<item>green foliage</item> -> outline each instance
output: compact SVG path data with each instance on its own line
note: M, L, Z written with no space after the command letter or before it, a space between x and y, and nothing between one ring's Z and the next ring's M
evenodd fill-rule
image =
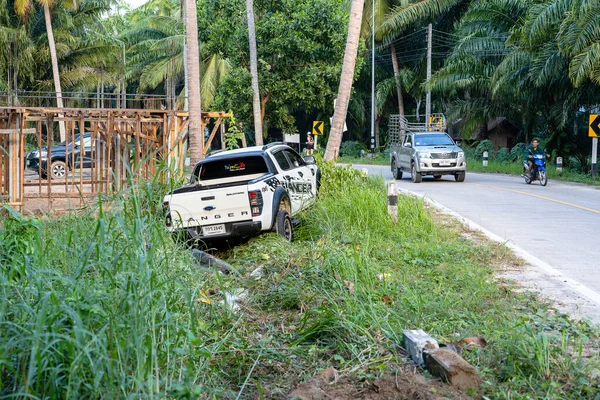
M216 338L220 335L203 322L205 316L196 308L197 270L188 254L174 245L165 230L161 215L152 213L145 203L160 204L165 190L142 186L133 189L126 197L113 199L109 212L100 203L98 209L54 220L39 222L12 215L3 221L1 246L11 244L11 251L1 251L0 281L2 301L0 316L0 371L2 378L0 393L23 397L29 396L59 398L67 395L79 398L120 397L134 392L138 398L147 398L175 390L211 391L215 396L222 392L213 384L214 389L198 388L190 371L204 371L211 354L206 349L205 335ZM26 259L26 269L10 283L8 279L15 265Z
M229 125L227 132L225 134L225 145L228 150L236 149L239 148L239 141L242 140L244 134L243 130L239 127L234 115L233 110L228 113L230 114Z
M480 158L483 157L483 152L486 151L489 153L489 157L491 158L494 152L494 147L493 143L489 140L485 139L487 140L482 140L477 146L475 149L475 155Z
M299 111L305 114L321 111L326 107L331 109L337 92L345 43L347 13L341 0L286 0L275 2L256 2L254 6L257 17L256 31L258 47L258 66L261 100L265 109L265 126L293 132L298 131L294 114ZM204 2L199 24L201 37L207 38L211 51L227 54L233 68L218 90L215 108L235 110L241 123L248 127L252 126L251 89L247 63L248 57L248 34L244 4L236 1L209 0Z
M25 270L27 262L35 251L35 244L39 239L40 222L36 219L23 217L20 213L15 212L13 208L9 206L2 206L0 209L0 269L4 277L10 280L22 278L26 274Z
M510 162L514 161L513 155L512 155L511 151L507 148L501 148L496 152L495 156L498 161L503 162Z
M527 146L527 144L523 143L517 143L511 150L511 161L520 161L524 159L525 155L525 150Z
M358 182L361 178L360 172L350 166L344 167L337 167L333 161L324 161L321 156L317 156L317 161L322 174L321 180L322 184L320 190L321 195L325 195L328 193L335 193L345 186L355 187Z
M353 141L346 141L341 144L340 151L340 155L346 157L352 157L356 158L360 157L361 150L367 151L367 146L361 142Z

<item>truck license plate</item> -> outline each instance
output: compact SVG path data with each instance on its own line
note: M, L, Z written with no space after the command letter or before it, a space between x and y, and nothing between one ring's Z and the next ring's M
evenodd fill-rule
M202 229L203 236L208 236L213 235L222 234L226 233L225 226L224 224L217 224L219 225L203 226Z
M450 166L451 162L446 160L440 160L439 165L442 166Z

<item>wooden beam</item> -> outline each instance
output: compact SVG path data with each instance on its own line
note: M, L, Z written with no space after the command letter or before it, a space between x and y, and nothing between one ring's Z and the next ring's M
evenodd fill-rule
M18 129L0 129L0 134L10 134L14 133L29 134L34 134L37 132L35 128L26 128L20 129L16 128Z
M217 121L206 144L203 148L204 150L203 154L203 158L205 157L208 151L208 149L217 132L222 120L222 118L220 117L218 117Z

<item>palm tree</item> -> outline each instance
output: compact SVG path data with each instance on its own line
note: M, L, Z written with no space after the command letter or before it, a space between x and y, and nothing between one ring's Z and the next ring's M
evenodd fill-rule
M573 83L577 87L581 86L587 79L600 85L600 2L587 0L574 0L570 11L561 25L558 40L559 48L573 57L569 66L569 74Z
M258 80L256 38L253 3L253 0L246 0L246 3L248 26L250 60L250 66L252 79L253 101L253 114L255 130L255 137L256 145L261 146L263 143L262 123L261 110L261 106Z
M492 96L492 79L496 68L507 52L506 41L515 21L524 17L529 5L527 0L522 0L518 3L501 0L488 0L490 1L473 3L462 17L453 36L449 35L439 40L455 44L445 61L444 66L435 73L427 86L440 94L446 94L452 99L449 103L449 116L455 119L462 119L461 129L469 138L475 128L479 128L479 134L485 139L488 121L496 117L509 117L509 113L517 108L504 100L503 96ZM490 19L488 15L495 15Z
M191 165L193 165L203 157L204 139L204 133L202 127L202 122L199 61L199 48L197 19L196 0L185 0L186 41L186 62L188 70L188 83L189 125L190 151L190 157Z
M375 18L376 41L382 42L386 35L387 31L381 29L382 23L386 20L386 16L394 9L398 7L404 7L408 5L408 0L366 0L365 15L363 19L363 24L361 30L361 36L366 37L370 36L373 19L371 15L373 8L373 2L375 2ZM398 105L398 110L400 115L404 115L404 103L401 78L395 44L390 40L388 40L388 48L390 52L395 82Z
M0 0L0 90L7 90L11 92L25 86L26 84L30 82L35 69L34 46L30 36L28 26L21 24L16 16L8 6L6 1ZM7 99L10 105L15 99L12 95Z
M364 4L364 0L352 0L346 45L336 105L334 112L331 129L325 153L325 160L334 160L338 155L341 142L344 124L346 117L352 86L354 75L363 10Z
M51 7L55 6L57 0L35 0L38 4L42 6L44 11L45 22L51 59L53 78L58 108L63 108L62 93L59 69L53 30L52 28ZM31 0L15 0L15 10L19 16L23 18L27 16L33 5ZM65 141L66 134L65 125L63 121L59 121L60 140ZM73 1L62 0L63 4L70 8L75 8L77 4Z
M438 18L444 14L452 11L452 9L465 3L470 3L470 0L419 0L415 1L402 1L395 7L394 7L381 25L384 34L390 34L396 32L401 32L412 26L419 24L425 25L429 22Z
M160 2L161 8L152 7L148 10L136 10L135 17L132 17L127 25L128 29L121 33L114 41L127 43L127 78L131 86L137 85L138 93L163 93L162 89L169 98L173 99L177 96L176 89L180 89L185 83L185 25L178 16L179 12L179 2L169 0ZM218 55L209 53L205 44L199 46L200 68L203 72L200 87L202 109L209 109L212 105L218 87L230 69L229 62ZM172 8L168 8L164 3L171 3Z

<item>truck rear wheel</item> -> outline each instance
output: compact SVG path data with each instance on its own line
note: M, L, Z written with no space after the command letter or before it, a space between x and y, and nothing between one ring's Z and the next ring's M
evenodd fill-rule
M291 242L293 239L293 231L292 222L287 211L285 210L280 210L277 215L276 220L276 232L287 240Z

